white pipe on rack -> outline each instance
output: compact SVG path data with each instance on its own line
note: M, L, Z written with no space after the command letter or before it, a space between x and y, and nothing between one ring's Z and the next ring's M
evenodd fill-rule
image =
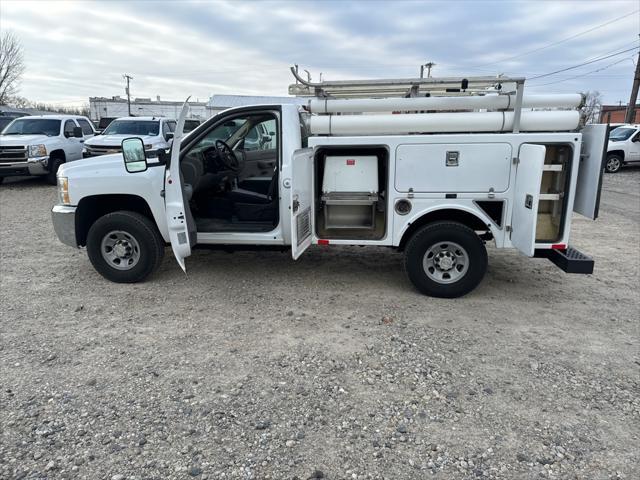
M461 112L457 113L354 115L314 115L310 117L310 130L313 135L370 135L424 133L479 132L503 132L512 130L514 116L514 112ZM567 131L574 130L578 127L580 120L580 113L574 109L565 111L526 111L521 113L520 132L553 131Z
M309 100L309 110L314 113L348 113L371 112L409 111L424 110L462 110L485 109L513 109L515 102L515 95L502 95L491 94L482 96L390 98L338 99L326 99L314 98ZM576 108L582 105L584 97L580 94L546 94L541 95L525 95L523 101L523 108Z

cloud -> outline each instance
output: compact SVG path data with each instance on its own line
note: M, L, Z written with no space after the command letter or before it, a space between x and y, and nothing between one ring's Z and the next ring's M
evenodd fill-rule
M463 1L435 2L405 1L241 1L193 2L146 1L112 2L36 2L3 0L0 10L0 30L14 30L24 44L27 69L21 90L23 96L40 101L74 103L87 102L89 96L107 96L124 94L123 72L133 75L132 96L182 100L189 95L202 99L216 93L285 95L292 79L287 68L294 63L328 79L418 76L420 63L435 61L434 75L481 75L502 73L531 76L574 65L603 53L638 45L640 16L636 14L563 43L524 56L510 57L554 43L637 9L637 1L579 2L495 2ZM606 61L546 78L544 83L565 80L552 86L534 86L543 82L530 81L531 91L602 91L607 102L627 101L634 68L630 57L604 71L571 80L566 79L605 65Z

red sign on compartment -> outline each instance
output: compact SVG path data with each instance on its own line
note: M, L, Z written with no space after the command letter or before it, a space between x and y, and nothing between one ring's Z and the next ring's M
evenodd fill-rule
M346 161L346 165L350 166L354 166L356 162L355 159L347 159Z

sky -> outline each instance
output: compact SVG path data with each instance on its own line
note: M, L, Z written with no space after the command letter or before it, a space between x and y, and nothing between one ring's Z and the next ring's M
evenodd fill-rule
M294 64L310 71L313 81L324 80L418 77L421 64L434 61L433 76L470 76L503 74L528 77L525 93L557 93L598 90L607 104L628 103L640 39L640 0L518 1L358 1L320 0L192 1L114 0L108 1L0 0L0 32L13 31L23 44L26 69L18 94L31 100L62 105L88 104L88 96L124 96L124 73L131 75L131 97L207 100L212 94L287 95L287 86L294 81L288 68ZM530 78L570 67L636 47L637 49L566 71L536 79Z

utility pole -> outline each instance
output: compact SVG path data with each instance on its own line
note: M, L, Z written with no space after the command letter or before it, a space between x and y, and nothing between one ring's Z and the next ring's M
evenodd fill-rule
M436 64L432 62L429 62L421 66L420 73L420 78L424 78L424 70L426 66L427 68L427 78L431 78L431 70Z
M130 87L129 89L130 81L134 78L127 74L122 75L124 76L122 77L126 79L127 84L126 89L128 110L128 116L131 116L130 92Z
M635 110L640 84L640 51L637 58L633 84L629 102L626 113L625 122L627 124L635 122Z

